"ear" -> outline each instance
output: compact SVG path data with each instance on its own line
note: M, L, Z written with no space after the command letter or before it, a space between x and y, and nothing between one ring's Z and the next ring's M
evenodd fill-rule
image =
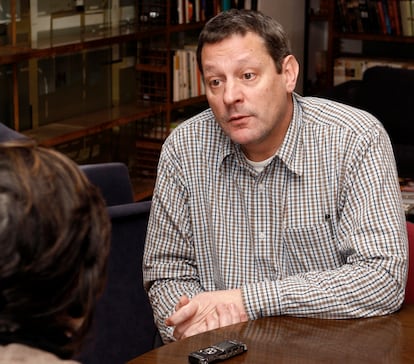
M287 55L283 61L283 67L282 72L285 78L285 82L287 91L289 92L293 92L296 86L296 84L299 72L299 64L296 59L293 55Z

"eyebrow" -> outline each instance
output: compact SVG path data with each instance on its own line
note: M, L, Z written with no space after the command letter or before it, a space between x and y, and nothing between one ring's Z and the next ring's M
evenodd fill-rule
M248 58L246 57L247 58L242 58L236 61L239 67L246 65L254 67L258 67L262 62L257 60L257 58L255 57L253 58L255 61L253 64L251 61L252 58L246 59ZM209 71L214 71L215 67L215 63L212 62L211 64L207 64L203 65L203 72L205 73Z

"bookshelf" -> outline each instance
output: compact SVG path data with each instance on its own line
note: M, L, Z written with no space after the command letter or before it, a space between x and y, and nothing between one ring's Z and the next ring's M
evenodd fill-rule
M175 51L195 42L195 38L207 19L221 10L221 2L217 0L203 2L196 0L180 2L193 10L178 9L177 1L171 0L125 0L101 1L9 0L0 14L0 117L5 124L37 140L40 144L60 150L80 164L114 161L121 161L128 165L134 187L136 200L151 198L161 144L177 121L184 119L206 107L206 98L200 90L175 101L172 94L174 79L172 63Z
M359 79L366 68L379 64L384 64L393 67L405 67L414 68L414 20L411 21L411 30L407 30L407 19L414 19L414 0L362 0L358 1L346 0L327 1L323 0L307 0L306 5L305 79L304 94L311 95L342 82L352 79ZM408 17L401 11L404 5L410 12Z

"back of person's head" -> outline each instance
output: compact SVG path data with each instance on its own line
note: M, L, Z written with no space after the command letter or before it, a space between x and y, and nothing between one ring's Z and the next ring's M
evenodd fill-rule
M99 192L80 171L77 165L59 152L38 146L28 141L14 141L0 144L0 340L2 344L21 343L52 352L63 358L71 356L78 348L89 327L95 303L105 284L107 259L110 239L110 223L103 200Z
M281 25L274 19L258 11L242 9L231 9L227 11L221 12L207 22L199 36L197 51L197 60L200 71L203 74L201 59L202 50L205 44L212 44L220 42L234 35L239 35L244 36L249 32L254 33L263 39L265 47L273 60L279 73L282 71L282 64L285 57L291 54L290 43L286 33Z

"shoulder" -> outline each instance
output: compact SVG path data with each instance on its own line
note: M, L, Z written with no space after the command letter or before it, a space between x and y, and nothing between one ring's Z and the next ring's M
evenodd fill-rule
M191 117L180 124L172 131L168 139L174 139L193 134L202 132L207 134L212 132L210 129L216 125L214 114L210 108L209 108Z
M338 128L357 135L362 135L370 133L385 133L385 130L378 119L368 112L345 104L323 98L313 97L299 97L297 99L298 104L302 111L304 123L319 126Z
M71 360L64 360L60 359L53 354L39 349L24 345L20 344L13 343L5 346L0 345L0 363L17 364L80 364L79 362Z
M192 150L209 149L217 147L222 144L226 138L220 127L216 121L213 113L210 108L186 120L173 130L164 143L164 149L171 148L182 151L191 149Z

